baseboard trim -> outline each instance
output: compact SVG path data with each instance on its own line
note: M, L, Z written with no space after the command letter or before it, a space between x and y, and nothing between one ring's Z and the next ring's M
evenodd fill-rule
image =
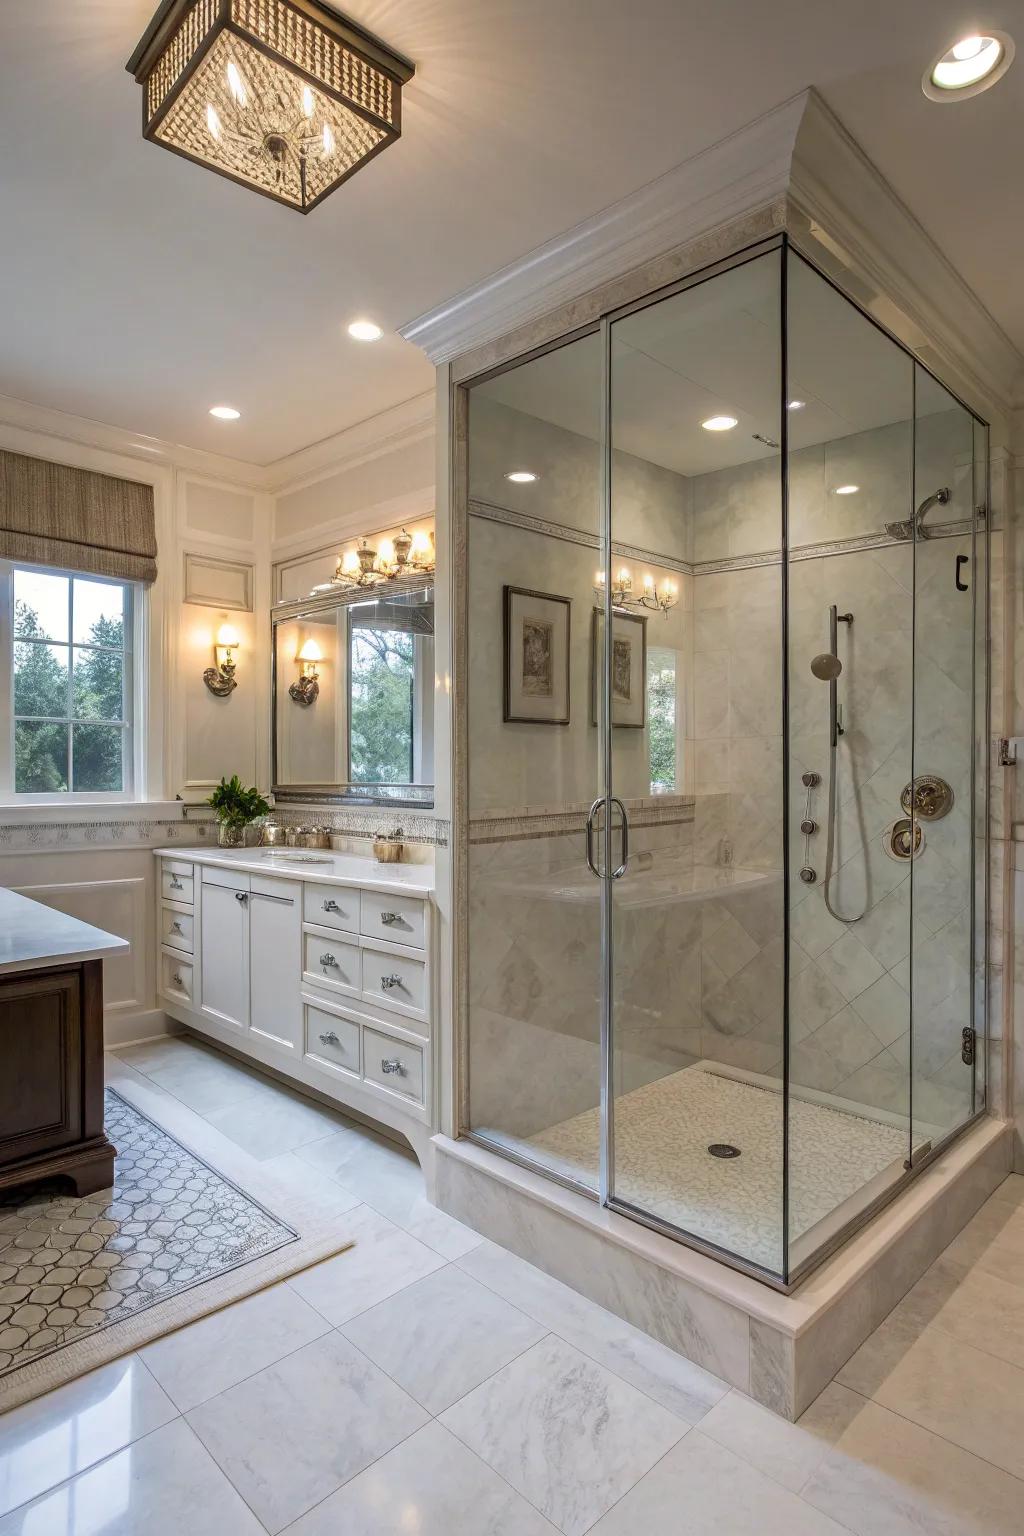
M125 1016L108 1011L104 1020L104 1044L106 1048L122 1047L136 1044L164 1036L184 1033L182 1026L172 1019L162 1009L156 1008Z

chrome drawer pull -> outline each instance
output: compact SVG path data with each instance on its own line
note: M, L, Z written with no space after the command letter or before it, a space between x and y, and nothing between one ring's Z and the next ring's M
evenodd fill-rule
M177 972L175 972L172 977L172 983L180 988L184 989L184 984L182 976Z
M179 921L174 921L171 926L170 931L174 933L182 934L183 932L181 925Z
M337 902L333 899L325 899L322 905L324 911L336 913L340 914L341 910Z
M320 963L322 967L329 968L327 967L339 968L339 963L335 956L329 952L320 956Z
M402 1063L396 1058L388 1059L382 1057L381 1064L382 1072L386 1075L396 1074L399 1075L406 1075L406 1070Z
M170 878L170 888L174 890L182 890L183 886L176 875L172 874Z
M248 900L248 893L237 891L235 893L235 898L240 904L245 905Z
M381 922L385 925L392 925L400 921L400 917L399 913L382 911L380 914Z
M386 991L403 986L403 980L401 976L393 973L387 976L381 976L381 986L382 990Z
M320 1034L319 1038L321 1043L325 1045L340 1045L340 1041L338 1036L333 1030L326 1033Z

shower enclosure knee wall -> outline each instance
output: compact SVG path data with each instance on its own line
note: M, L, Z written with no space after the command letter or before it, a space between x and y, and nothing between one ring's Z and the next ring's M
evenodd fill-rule
M984 1107L988 543L986 426L782 239L610 316L592 329L466 385L467 428L466 942L463 1133L634 1218L788 1287Z

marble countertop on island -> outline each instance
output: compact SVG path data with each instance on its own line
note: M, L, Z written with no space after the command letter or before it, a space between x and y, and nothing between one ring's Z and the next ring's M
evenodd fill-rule
M51 965L70 964L128 951L128 941L6 888L0 888L0 975L43 969Z

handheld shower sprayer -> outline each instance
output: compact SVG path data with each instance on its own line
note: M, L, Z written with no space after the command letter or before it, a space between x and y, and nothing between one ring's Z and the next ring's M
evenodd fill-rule
M864 912L852 917L844 917L833 908L830 896L830 886L834 866L837 799L837 751L839 738L843 733L838 697L837 683L844 666L838 655L838 627L840 623L852 625L854 615L850 612L840 614L834 603L829 609L829 630L830 650L815 656L810 663L813 676L829 683L829 721L830 745L827 842L823 897L828 913L839 922L848 923L859 921Z
M949 503L951 494L948 487L942 487L923 500L917 508L912 518L885 523L885 532L891 537L902 540L922 539L931 538L930 530L924 526L924 520L931 507L936 504L945 505Z

